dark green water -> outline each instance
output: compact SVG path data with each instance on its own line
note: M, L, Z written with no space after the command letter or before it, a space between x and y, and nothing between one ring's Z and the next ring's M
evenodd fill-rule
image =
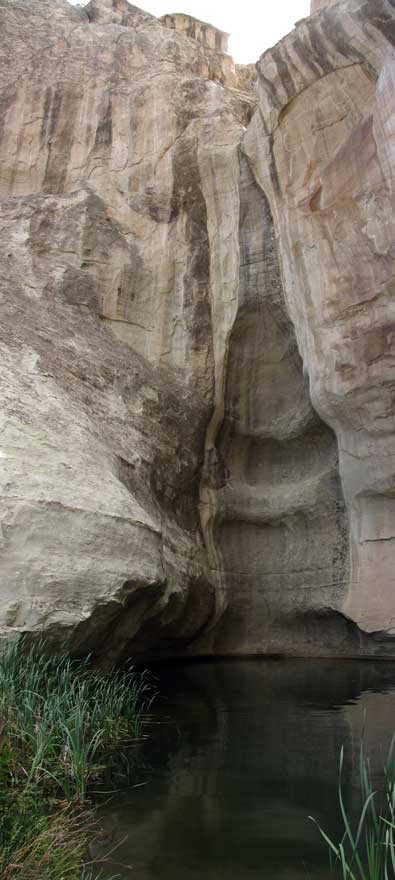
M373 773L379 785L382 765L395 727L395 662L257 661L206 663L171 667L157 674L161 697L156 704L156 720L142 754L143 765L135 773L135 781L143 785L116 793L103 811L108 835L104 848L126 838L114 854L106 876L117 871L128 880L278 880L323 880L330 875L326 849L308 816L312 813L331 835L340 836L337 790L339 751L345 745L344 787L346 800L352 810L358 800L357 781L360 737L366 710L366 747L372 758Z

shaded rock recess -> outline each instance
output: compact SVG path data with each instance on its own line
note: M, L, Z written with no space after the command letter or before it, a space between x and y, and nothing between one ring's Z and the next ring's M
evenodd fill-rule
M130 656L231 655L395 656L395 0L313 0L311 14L254 65L235 65L227 52L227 33L187 15L170 14L158 19L123 0L92 0L83 8L61 0L0 0L0 542L0 638L27 632L113 662Z

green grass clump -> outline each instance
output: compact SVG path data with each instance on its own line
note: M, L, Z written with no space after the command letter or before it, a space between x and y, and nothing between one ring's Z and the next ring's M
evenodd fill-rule
M344 753L342 748L340 758L339 787L338 791L340 811L344 827L344 832L339 842L333 841L313 819L328 847L331 865L335 874L345 880L395 880L395 781L394 738L384 767L384 782L383 791L375 792L372 786L369 762L365 756L363 742L360 751L359 771L360 781L360 811L356 821L352 820L345 807L342 789L342 774Z
M82 880L85 853L94 825L93 816L85 810L81 810L70 805L54 806L45 801L37 803L37 798L15 793L2 802L0 809L1 828L0 833L0 880L55 880Z
M67 657L45 654L43 645L28 647L22 640L6 648L0 659L0 717L4 724L0 755L0 880L67 880L83 880L83 856L92 833L93 815L88 803L89 785L100 778L116 750L123 744L138 743L142 738L149 696L149 685L143 674L138 675L133 671L103 673L93 670L87 660L75 661Z

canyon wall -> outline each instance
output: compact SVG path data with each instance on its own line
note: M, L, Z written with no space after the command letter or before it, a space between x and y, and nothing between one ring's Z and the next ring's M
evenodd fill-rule
M395 112L393 96L395 57L392 46L395 35L395 4L386 0L370 2L342 1L304 22L277 47L262 57L258 65L259 112L255 116L243 144L260 185L268 196L276 225L288 313L295 330L298 348L309 376L310 397L315 410L336 435L341 483L347 511L349 539L349 571L339 609L364 632L394 631L395 498L394 397L394 205L393 201Z
M311 15L321 11L329 6L339 1L337 0L311 0L311 7L310 9Z
M219 654L393 654L395 519L393 220L395 3L390 0L341 0L302 22L253 68L236 66L226 51L226 34L187 16L154 17L123 0L93 0L81 9L64 0L0 0L0 260L2 397L0 434L1 526L1 635L40 634L77 652L91 651L111 661L132 655Z

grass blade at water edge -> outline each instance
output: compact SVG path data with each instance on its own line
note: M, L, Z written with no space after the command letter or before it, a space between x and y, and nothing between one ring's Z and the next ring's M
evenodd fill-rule
M91 669L88 660L76 661L64 656L45 655L43 645L29 646L21 641L8 647L0 658L0 714L5 720L6 741L0 775L0 880L51 880L62 877L72 880L82 880L82 861L89 834L87 817L91 815L87 801L89 783L99 778L111 751L116 751L126 742L130 748L146 723L141 706L152 698L147 678L130 669L126 672L101 673Z

